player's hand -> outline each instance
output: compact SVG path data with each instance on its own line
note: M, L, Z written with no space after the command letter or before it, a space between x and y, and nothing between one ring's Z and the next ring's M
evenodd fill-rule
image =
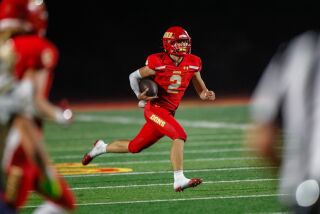
M140 100L145 100L146 101L151 100L157 98L158 98L158 96L154 96L150 97L146 95L149 89L147 88L146 90L139 94L137 98Z
M211 101L215 100L215 93L212 91L207 90L203 90L200 95L200 98L203 100L207 100Z
M58 124L65 125L70 125L74 120L74 115L71 109L67 108L68 109L59 109L56 113L56 117L55 119Z
M138 107L140 108L144 108L146 106L147 102L148 101L142 100L141 99L138 103Z
M57 111L56 120L57 123L63 125L69 125L74 122L74 116L73 112L70 107L69 103L67 99L64 99L60 101L58 105L60 109Z

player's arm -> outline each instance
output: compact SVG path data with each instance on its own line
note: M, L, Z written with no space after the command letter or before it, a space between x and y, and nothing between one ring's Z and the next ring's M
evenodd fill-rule
M53 104L49 101L45 95L45 91L47 86L47 81L50 75L48 70L44 69L37 71L33 71L31 70L26 73L26 76L32 78L35 85L35 93L34 97L36 109L42 116L46 118L54 121L61 124L67 124L71 122L72 117L72 113L69 109L67 110L62 109L59 107Z
M146 96L146 94L148 90L146 89L145 91L141 92L140 91L139 85L139 81L143 78L150 76L152 76L156 74L156 72L148 67L149 66L145 66L133 72L129 75L130 85L133 91L136 95L139 100L150 100L155 98L157 97L150 97Z
M276 166L280 165L281 161L280 157L278 153L279 152L276 148L277 143L278 144L280 137L280 130L275 122L268 122L264 123L258 123L252 124L252 125L248 130L247 136L247 140L248 146L256 151L256 153L270 161L270 162Z
M251 97L249 112L250 112L251 122L250 127L247 132L247 138L248 146L255 152L273 163L271 164L280 165L281 157L279 155L277 147L280 142L281 127L278 122L279 117L287 88L283 86L284 77L283 76L283 59L287 59L281 50L273 57L264 71Z
M215 93L212 91L207 89L207 88L201 76L200 72L195 72L194 77L193 75L192 82L194 87L197 93L202 100L215 100Z

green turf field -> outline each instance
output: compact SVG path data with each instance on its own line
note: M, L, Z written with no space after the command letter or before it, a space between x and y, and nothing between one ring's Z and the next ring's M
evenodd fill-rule
M249 123L247 106L211 106L187 107L181 106L177 113L176 117L184 126L188 134L188 140L185 146L185 176L190 177L202 177L205 183L195 188L186 189L183 193L177 193L173 191L173 176L169 159L170 139L166 137L150 148L138 154L106 154L98 157L89 165L84 167L79 164L84 153L88 151L96 139L100 138L109 141L134 137L139 130L143 121L143 109L125 110L111 110L95 112L76 112L76 122L70 127L64 128L48 123L46 127L46 132L47 147L55 164L59 164L61 172L65 173L65 178L73 190L77 201L77 209L75 213L141 213L145 214L150 213L253 213L281 213L287 211L278 203L277 188L277 178L274 172L274 168L253 154L245 145L245 131ZM41 204L41 198L33 193L21 213L31 213L35 206ZM122 168L132 170L128 172L101 174L111 168Z

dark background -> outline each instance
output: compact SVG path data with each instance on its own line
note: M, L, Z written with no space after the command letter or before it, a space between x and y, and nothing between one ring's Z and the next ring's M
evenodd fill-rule
M144 65L146 58L149 54L162 51L161 40L163 34L167 28L173 25L179 25L185 28L193 39L192 53L202 57L203 65L202 75L208 87L216 92L218 98L229 96L247 95L251 94L263 70L280 44L285 42L298 34L310 29L318 29L320 25L320 12L313 1L296 2L292 1L261 1L247 3L243 1L238 2L229 0L213 1L208 0L180 1L108 1L100 0L78 1L46 0L49 16L49 25L47 33L48 38L55 43L60 51L60 60L57 68L50 98L55 101L66 98L73 102L90 101L103 101L128 100L135 99L134 95L129 86L128 75L135 70ZM191 97L196 96L191 86L186 96Z

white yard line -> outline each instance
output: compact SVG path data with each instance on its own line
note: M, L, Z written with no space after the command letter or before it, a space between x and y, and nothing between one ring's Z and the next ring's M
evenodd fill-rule
M187 148L203 146L211 147L225 145L225 146L230 145L235 145L240 146L244 145L244 141L242 140L231 140L217 141L213 139L213 140L208 141L188 140L185 145L185 148ZM94 143L95 142L88 142L88 144L86 144L76 145L76 147L60 146L64 148L57 147L56 149L56 145L50 145L53 147L48 149L51 152L78 152L80 151L85 152L90 149ZM167 139L169 140L166 142L160 142L156 145L158 148L163 147L167 147L171 145L171 140ZM108 138L107 141L108 143Z
M222 196L202 197L187 198L171 199L173 198L167 199L145 200L129 201L120 201L110 202L90 203L80 203L75 205L80 206L87 206L104 205L108 205L127 204L134 204L145 203L149 203L172 202L186 201L205 200L213 200L230 199L234 199L253 198L257 198L274 197L278 197L283 195L285 194L263 194L259 195L246 195L226 196ZM33 205L31 206L24 206L27 208L34 208L39 206Z
M141 125L145 123L145 121L143 118L139 118L120 116L114 116L94 115L78 115L75 119L80 122L100 122L107 123L128 124L137 124ZM250 126L247 124L243 124L229 123L221 122L205 121L201 121L191 120L193 121L185 120L178 120L184 127L203 128L215 129L219 128L234 129L246 130Z
M256 157L233 157L227 158L224 157L220 158L205 158L189 159L185 159L184 162L196 162L215 161L236 161L255 160L261 160L264 158ZM97 163L99 167L102 166L118 165L123 164L147 164L166 163L171 163L171 161L169 160L144 160L142 161L115 161L111 162L107 161L103 163Z
M202 153L200 154L209 153L217 153L226 152L224 153L231 152L250 152L255 150L248 148L218 148L216 149L212 149L192 150L188 150L184 151L184 154L193 154ZM124 154L120 154L123 156L125 155L129 156L136 155L137 157L146 156L150 156L169 155L170 153L169 149L168 151L151 152L149 151L143 152L136 154L132 154L128 153ZM76 155L63 155L61 156L56 156L53 158L54 160L63 159L77 159L82 158L82 156ZM111 157L118 156L119 156L119 154L103 154Z
M126 188L139 188L144 187L163 186L170 186L173 184L171 183L164 183L160 184L150 184L132 185L126 185L110 186L106 186L90 187L86 187L72 188L72 190L81 190L100 189L107 189ZM268 179L254 179L236 180L230 180L212 181L206 181L202 183L208 184L212 184L229 183L241 183L260 182L272 181L276 181L280 180L275 178L272 178Z
M66 175L63 177L70 178L74 178L78 177L79 178L86 177L105 176L124 176L141 175L160 174L165 174L172 173L172 171L148 171L146 172L133 172L121 173L117 173L111 174L113 173L107 174L97 174L77 175ZM269 166L262 166L260 167L244 167L226 168L206 169L200 169L184 170L184 172L205 172L224 171L230 171L255 170L260 170L273 169L277 167Z

